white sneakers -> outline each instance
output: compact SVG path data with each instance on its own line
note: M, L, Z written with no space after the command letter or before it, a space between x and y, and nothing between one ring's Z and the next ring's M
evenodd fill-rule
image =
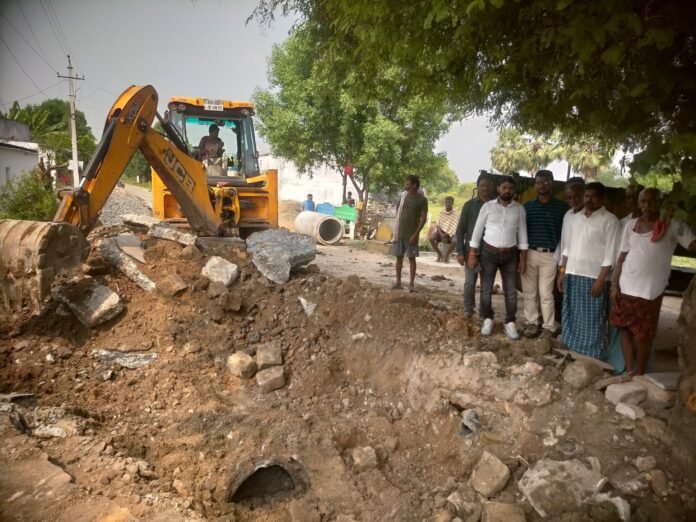
M487 318L483 320L483 325L481 329L481 334L485 336L490 336L492 331L493 325L493 319Z
M509 322L504 325L504 329L506 334L510 339L515 340L519 339L519 335L517 331L515 322Z
M510 339L514 340L518 340L520 337L518 332L516 326L515 322L509 322L504 325L504 330L506 334ZM485 318L481 330L481 334L484 336L490 336L494 325L493 319Z

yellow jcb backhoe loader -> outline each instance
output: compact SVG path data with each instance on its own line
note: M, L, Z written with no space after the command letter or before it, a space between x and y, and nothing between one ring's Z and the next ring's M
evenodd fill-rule
M102 138L94 154L83 171L80 185L74 189L61 191L59 207L52 223L0 219L0 306L11 307L29 299L36 304L42 301L57 273L81 262L88 253L87 233L94 227L105 204L136 150L140 150L153 168L153 207L156 218L186 220L195 234L201 236L247 236L251 231L278 226L277 171L259 173L252 121L253 106L245 102L214 101L191 98L172 98L164 119L157 112L158 94L152 86L131 86L123 92L109 112ZM187 137L193 137L193 125L209 123L232 128L237 141L229 144L235 156L225 162L230 171L215 169L216 176L209 176L210 168L197 159L197 150L190 152ZM155 131L152 126L155 116L162 123L166 136Z

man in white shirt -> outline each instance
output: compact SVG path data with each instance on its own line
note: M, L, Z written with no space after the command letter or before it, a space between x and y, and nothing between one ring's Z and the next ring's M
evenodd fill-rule
M505 333L512 339L520 339L516 327L517 296L516 285L517 272L524 273L528 246L525 208L513 199L515 184L513 177L505 176L498 187L498 198L487 202L481 207L470 242L468 266L473 271L480 262L481 270L481 292L480 296L481 314L484 319L481 333L486 336L491 334L493 326L492 291L496 273L499 268L502 277L505 300L505 316L504 325ZM479 260L478 250L481 245Z
M561 242L563 246L562 259L557 283L560 291L564 292L561 343L573 351L600 359L604 357L606 350L606 342L604 336L610 272L615 260L619 230L619 220L603 207L605 188L601 183L593 182L585 185L584 202L584 210L572 216L563 230Z
M667 286L671 268L671 258L677 243L691 250L696 250L696 238L693 233L685 224L673 222L667 224L659 219L660 195L657 189L649 188L642 191L639 197L640 217L629 220L623 230L619 255L611 287L612 310L610 317L611 324L619 329L622 350L627 373L645 374L652 342L656 335L663 293Z

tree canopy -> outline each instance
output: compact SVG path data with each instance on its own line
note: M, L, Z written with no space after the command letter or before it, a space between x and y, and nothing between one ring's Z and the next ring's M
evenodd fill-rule
M22 108L17 101L13 103L7 114L0 114L0 116L28 125L31 133L31 139L48 151L52 151L54 155L51 159L57 164L65 164L72 158L69 119L69 105L67 101L56 99L49 99L37 105L29 104ZM82 111L76 110L76 126L78 146L78 158L86 163L96 149L96 141Z
M344 75L333 74L310 31L300 27L280 46L275 46L270 59L269 74L270 89L257 91L253 97L259 117L259 133L268 141L273 153L293 161L300 172L311 174L311 170L320 165L329 165L342 171L345 165L353 166L353 175L349 177L362 202L370 186L390 193L400 188L407 174L420 174L424 183L447 175L445 158L433 152L436 140L448 129L447 110L424 94L412 95L402 90L403 71L394 67L382 67L371 83L374 88L367 90L359 75L348 72Z
M685 0L607 0L599 3L576 0L435 0L428 2L396 2L389 0L262 0L255 14L262 19L271 21L277 9L301 14L337 75L349 70L358 75L369 89L370 81L386 63L410 72L402 78L404 91L429 94L455 104L465 111L485 112L500 126L513 126L548 135L558 127L567 136L595 135L641 152L632 168L644 172L670 155L676 167L684 169L683 161L696 155L696 39L694 33L696 2Z

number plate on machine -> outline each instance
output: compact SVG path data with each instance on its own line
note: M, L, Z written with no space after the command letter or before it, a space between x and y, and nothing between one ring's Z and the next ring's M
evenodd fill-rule
M214 111L223 111L223 101L221 100L212 100L206 99L204 102L204 108L205 110Z

